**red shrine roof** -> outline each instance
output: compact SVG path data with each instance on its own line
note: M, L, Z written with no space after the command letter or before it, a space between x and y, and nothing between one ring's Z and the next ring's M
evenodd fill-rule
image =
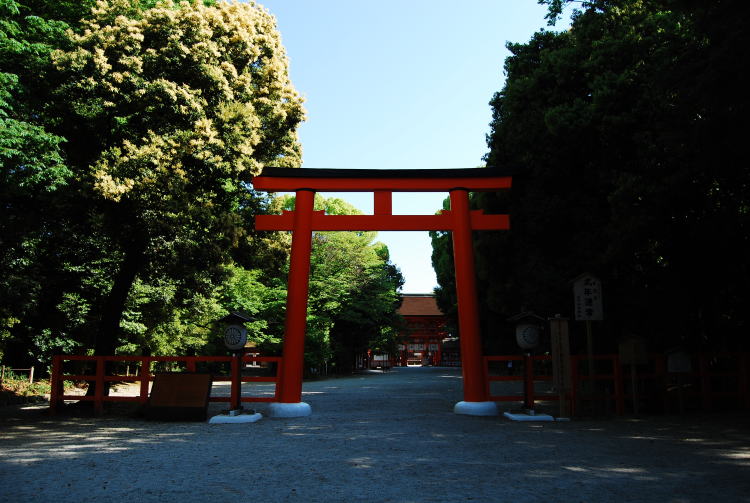
M438 307L435 299L433 295L425 294L404 294L402 304L398 310L398 313L404 316L444 316L444 314Z

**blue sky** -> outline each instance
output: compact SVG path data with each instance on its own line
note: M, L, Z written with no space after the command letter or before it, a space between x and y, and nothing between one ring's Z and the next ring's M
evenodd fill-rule
M506 42L526 42L537 29L546 28L545 9L534 0L467 0L463 2L413 0L366 2L355 0L268 0L260 2L276 17L288 55L292 82L306 100L307 120L300 130L305 168L412 169L443 168L471 168L483 165L482 156L487 152L486 137L492 116L488 102L504 83L503 64L508 54ZM404 293L430 292L436 284L427 232L381 232L378 238L389 246L392 261L400 267L406 279ZM394 194L394 214L431 214L438 210L447 194L398 194ZM365 212L372 213L371 194L325 194L344 198Z

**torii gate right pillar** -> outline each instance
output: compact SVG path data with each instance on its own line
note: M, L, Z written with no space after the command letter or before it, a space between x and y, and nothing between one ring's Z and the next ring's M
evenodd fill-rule
M457 189L450 191L451 212L454 219L453 236L453 245L461 356L462 362L462 373L464 384L464 400L457 403L454 408L454 413L473 415L497 415L497 408L494 402L487 399L485 372L482 355L482 347L479 320L479 311L476 284L469 194L467 190Z

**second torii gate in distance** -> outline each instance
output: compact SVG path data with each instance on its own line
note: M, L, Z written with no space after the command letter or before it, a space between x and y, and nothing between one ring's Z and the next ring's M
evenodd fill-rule
M311 415L311 407L301 400L312 231L350 231L389 230L394 231L439 230L452 232L456 281L464 398L454 406L454 413L473 415L497 415L497 409L494 402L488 400L485 381L475 276L472 230L509 230L509 215L486 215L480 210L469 210L469 191L495 191L511 188L511 177L507 173L487 168L463 169L383 170L267 168L252 181L256 190L271 192L296 192L295 208L280 215L257 215L255 222L256 230L293 231L283 346L283 361L279 383L279 401L270 405L270 415L278 417L295 417ZM323 211L315 211L313 205L315 192L374 192L374 215L325 215ZM392 192L449 192L451 209L436 215L392 215Z

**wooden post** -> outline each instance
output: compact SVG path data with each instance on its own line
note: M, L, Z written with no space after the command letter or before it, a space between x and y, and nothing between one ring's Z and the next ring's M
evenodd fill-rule
M99 355L96 359L96 369L94 401L94 409L95 415L101 415L103 412L105 373L105 357Z
M701 401L703 409L706 411L712 410L711 381L709 373L708 357L704 354L699 355L699 373L701 396Z
M32 384L33 384L34 372L34 367L33 365L30 369L29 379L29 383Z
M568 323L568 319L558 317L550 319L550 329L553 370L553 384L558 394L560 415L562 417L569 417L571 414L570 400L572 396L571 391L571 368Z
M534 410L534 380L533 361L530 353L524 353L524 408L527 410Z
M148 402L149 394L150 365L150 359L147 357L141 357L140 382L140 402L144 404Z
M660 390L660 398L662 402L662 408L664 413L668 413L670 409L668 403L669 399L668 388L669 382L666 367L666 358L662 355L652 355L654 366L655 381Z
M578 366L580 361L579 356L571 356L571 416L575 416L578 412L580 408L579 406L580 402L580 392L581 380Z
M240 371L242 356L242 352L238 351L234 353L234 357L231 361L231 381L230 402L231 410L239 410L241 407L241 378Z
M280 383L281 376L283 372L284 361L283 358L277 361L276 368L276 379L274 383L274 397L273 397L275 401L280 401L281 392Z
M637 385L637 369L635 364L631 363L630 367L631 385L631 393L633 409L634 414L637 415L639 412L638 398Z
M594 378L595 370L594 361L593 340L591 320L586 320L585 323L586 329L587 345L588 367L588 379L587 391L590 396L588 397L593 400L593 396L595 387L594 382Z
M615 403L616 415L624 415L624 392L622 378L622 372L621 363L619 357L615 357L612 362L613 366L614 382Z
M50 406L49 411L50 415L56 415L61 401L60 397L63 393L63 384L61 379L62 365L62 357L59 355L54 355L52 362L52 370L50 378L51 387L50 394Z

